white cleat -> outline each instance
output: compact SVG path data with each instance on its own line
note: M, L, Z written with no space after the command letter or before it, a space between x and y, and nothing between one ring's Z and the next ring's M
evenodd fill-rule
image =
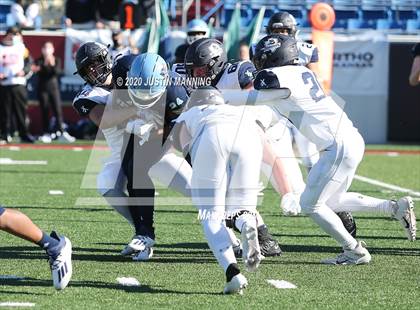
M256 271L263 257L261 253L260 247L258 239L258 233L256 225L256 221L252 226L249 222L243 224L241 231L242 240L242 257L246 267L247 271L252 272Z
M132 257L133 261L147 261L151 259L153 255L153 248L151 247L145 247L147 248L143 250L138 252Z
M155 244L155 240L154 240L149 237L140 235L135 235L137 236L134 236L130 243L121 251L121 255L125 256L132 255L145 250L146 248L150 248Z
M64 243L64 245L61 249L59 255L55 258L50 256L49 261L50 266L52 274L53 282L54 287L58 290L62 290L62 289L66 288L72 276L72 263L71 259L72 253L72 245L69 239L63 236L60 237L54 232L50 235L60 241L60 243Z
M414 203L411 197L407 196L403 197L396 202L395 212L393 216L395 219L399 220L406 233L407 237L409 241L415 241L416 237L416 217L414 211Z
M248 284L248 282L246 278L240 273L239 273L230 280L232 281L227 282L224 288L223 294L238 294L242 295L243 294L243 290Z
M344 252L338 255L336 258L323 260L322 262L323 264L344 265L351 265L368 264L371 260L371 256L367 249L366 250L366 245L364 241L359 241L355 249L351 250L344 250Z

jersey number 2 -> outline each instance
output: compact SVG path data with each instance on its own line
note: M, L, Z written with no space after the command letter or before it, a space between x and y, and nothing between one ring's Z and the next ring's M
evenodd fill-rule
M303 73L302 74L302 78L304 82L304 84L309 84L310 81L312 85L312 86L310 89L310 94L312 99L317 102L321 100L326 97L322 89L318 83L318 82L314 76L314 75L309 72L305 72ZM317 94L318 92L322 92L321 93L318 97Z

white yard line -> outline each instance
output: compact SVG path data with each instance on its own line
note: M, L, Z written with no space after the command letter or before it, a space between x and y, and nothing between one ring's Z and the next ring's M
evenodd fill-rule
M355 175L354 179L358 180L359 181L374 185L388 189L399 192L406 193L411 194L409 195L420 197L420 192L410 189L401 187L391 184L383 182L373 179L358 175Z
M0 307L34 307L35 305L35 303L25 302L0 302Z
M47 165L48 163L47 161L41 160L13 160L10 158L0 158L0 165Z

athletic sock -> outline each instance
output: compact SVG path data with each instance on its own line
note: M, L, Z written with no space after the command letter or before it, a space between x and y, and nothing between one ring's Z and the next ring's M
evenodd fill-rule
M229 234L225 225L223 221L223 211L219 219L215 218L206 219L201 221L205 237L206 237L208 244L219 264L223 269L226 273L227 268L232 264L237 263L236 258L234 254L230 239Z
M357 245L357 241L350 234L345 228L342 222L338 216L329 208L325 205L323 205L314 209L312 212L308 213L308 216L312 218L322 229L339 243L343 248L348 249L354 249Z
M343 193L337 198L327 202L327 205L332 209L337 212L343 211L354 212L360 211L369 212L376 212L389 215L393 214L392 202L389 200L380 199L356 193L348 192L350 193Z
M58 240L58 235L54 232L51 233L51 236L44 232L42 232L42 237L40 241L36 243L47 252L47 254L54 257L58 255L59 251L62 247L62 245L60 245L60 240Z
M231 263L226 270L225 275L226 273L226 281L229 282L231 281L233 277L239 274L240 274L240 270L237 264L235 263Z

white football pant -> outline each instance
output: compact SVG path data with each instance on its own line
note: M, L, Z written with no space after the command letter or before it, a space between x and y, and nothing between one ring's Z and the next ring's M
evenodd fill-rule
M260 167L262 159L262 142L257 128L253 126L238 126L231 124L219 124L212 126L207 126L192 147L191 152L194 170L191 183L193 203L199 210L204 233L210 247L219 263L225 271L229 265L236 262L229 234L225 224L225 216L236 214L241 211L256 212Z

